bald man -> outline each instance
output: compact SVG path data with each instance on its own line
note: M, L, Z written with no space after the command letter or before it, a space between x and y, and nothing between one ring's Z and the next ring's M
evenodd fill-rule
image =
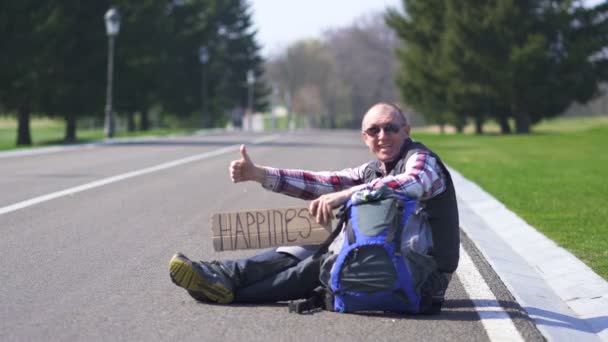
M387 186L424 204L429 217L433 240L433 249L430 254L437 265L437 271L433 272L424 283L423 290L433 295L434 309L440 308L452 273L456 270L459 258L459 225L455 191L449 172L437 155L421 143L413 141L409 136L411 128L406 115L393 103L377 103L369 109L362 120L362 139L374 156L374 160L355 168L349 168L335 172L317 172L266 167L255 164L243 144L240 151L241 157L230 164L229 172L232 182L256 181L268 190L311 201L309 211L321 225L327 225L331 220L332 211L347 202L355 192ZM170 260L170 277L175 284L187 290L192 297L200 301L226 304L234 302L247 303L263 303L308 298L320 284L319 278L321 259L311 258L318 246L293 246L276 248L247 259L200 262L192 261L179 252ZM330 247L329 253L338 252Z

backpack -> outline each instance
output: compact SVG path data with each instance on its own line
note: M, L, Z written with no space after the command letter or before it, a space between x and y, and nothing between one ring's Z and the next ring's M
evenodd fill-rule
M315 290L315 296L309 299L290 303L290 311L300 313L320 307L328 310L345 313L364 311L387 311L399 313L423 313L431 307L431 294L423 293L422 287L429 274L436 270L436 263L428 254L432 246L431 232L423 205L400 194L394 192L389 188L382 188L348 201L341 210L340 221L331 236L322 245L313 257L325 257L321 264L320 279L323 286ZM327 248L341 230L344 230L343 241L337 254L326 254Z

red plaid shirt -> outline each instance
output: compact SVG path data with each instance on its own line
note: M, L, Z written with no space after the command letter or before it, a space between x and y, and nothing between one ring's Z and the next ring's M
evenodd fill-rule
M405 172L397 175L390 175L379 178L367 183L363 183L363 172L370 163L366 163L356 168L349 168L339 171L332 172L326 171L316 172L303 170L289 169L266 168L266 179L262 184L264 188L294 197L309 200L314 199L324 194L335 192L349 188L353 188L353 193L364 189L373 190L383 185L387 186L412 198L424 200L434 197L445 190L444 176L438 163L428 152L420 151L412 155L406 162Z

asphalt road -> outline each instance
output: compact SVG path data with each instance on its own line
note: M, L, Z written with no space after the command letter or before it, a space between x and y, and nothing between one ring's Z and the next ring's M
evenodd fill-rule
M152 139L79 148L61 152L0 158L0 340L5 341L144 341L201 341L349 341L353 340L489 341L486 328L457 274L450 285L445 309L440 316L351 315L323 312L307 315L288 314L286 304L258 305L208 305L195 302L181 289L174 286L168 277L168 261L176 250L196 259L235 258L250 255L256 251L214 253L210 239L209 217L212 212L303 205L302 201L265 191L257 184L232 184L227 174L229 162L238 157L238 145L246 142L251 158L258 164L329 171L358 165L372 158L356 132L305 132L279 135L217 134ZM465 244L481 273L525 340L541 340L540 336L491 270L464 238ZM57 192L124 174L113 181L62 194ZM49 200L39 196L54 194ZM183 159L196 155L195 161ZM131 173L138 170L147 170L139 174Z

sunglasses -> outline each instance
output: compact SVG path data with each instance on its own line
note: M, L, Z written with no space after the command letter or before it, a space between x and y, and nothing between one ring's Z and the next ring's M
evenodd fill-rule
M398 125L393 123L389 123L382 127L378 126L372 126L362 131L366 134L371 137L373 137L377 136L380 132L380 131L384 131L385 134L391 134L398 133L403 125Z

